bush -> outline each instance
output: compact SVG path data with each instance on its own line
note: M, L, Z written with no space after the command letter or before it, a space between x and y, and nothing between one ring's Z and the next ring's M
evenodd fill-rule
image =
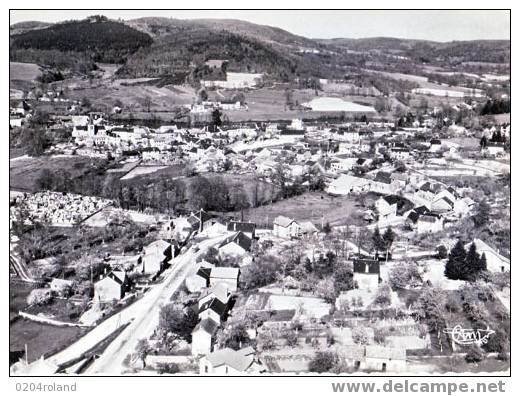
M309 371L318 373L329 372L335 367L339 360L338 356L332 352L317 352L313 359L309 363Z
M484 354L478 346L472 346L466 354L465 358L466 362L471 363L476 363L482 361L484 357Z
M53 298L53 294L51 290L48 288L41 288L37 289L33 289L27 298L27 303L30 305L37 305L41 306L46 305L52 302Z
M176 363L158 363L157 366L157 370L159 374L175 374L180 372L180 368L178 364Z

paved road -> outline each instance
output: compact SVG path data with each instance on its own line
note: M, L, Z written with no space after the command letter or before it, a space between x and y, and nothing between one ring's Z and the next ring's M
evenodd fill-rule
M160 308L167 303L172 295L182 284L187 275L194 272L198 268L194 264L198 256L202 254L206 249L221 241L225 236L214 238L198 243L199 251L195 252L191 249L174 260L173 270L167 274L166 278L163 283L157 286L139 301L139 306L134 309L132 322L107 348L104 352L87 370L85 374L92 375L121 375L125 370L123 363L127 356L135 352L136 346L139 340L150 336L157 327L159 320L159 316Z

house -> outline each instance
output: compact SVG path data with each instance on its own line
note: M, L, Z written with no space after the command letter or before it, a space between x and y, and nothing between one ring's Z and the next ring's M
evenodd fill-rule
M305 236L312 236L318 234L319 231L313 223L309 221L305 221L307 222L303 222L299 223L300 227L300 235Z
M219 256L222 258L228 257L233 258L240 259L242 265L250 264L250 260L247 260L248 256L250 258L248 254L251 250L252 243L252 239L240 231L239 231L221 242L218 248Z
M472 241L475 243L477 252L481 255L484 254L486 258L487 270L491 272L503 272L510 271L510 260L504 256L500 255L499 250L493 248L480 239L476 238ZM466 249L472 244L470 243L466 245Z
M202 355L206 355L212 352L213 342L217 330L220 324L209 318L200 321L197 325L192 332L192 341L191 348L193 356Z
M190 224L194 232L195 231L202 232L205 228L210 226L213 224L211 215L206 212L201 208L197 213L191 213L187 220Z
M391 196L380 197L374 204L379 216L379 220L388 220L393 218L397 216L397 206L399 201L398 197L389 195Z
M228 305L219 300L220 299L214 297L204 303L200 306L198 315L200 320L211 319L219 325L224 318L226 314L228 309Z
M375 345L367 345L365 348L365 359L364 370L372 370L386 372L404 372L406 369L406 350L399 348L390 348L385 346Z
M503 143L495 142L488 142L485 148L482 149L483 152L489 155L494 156L501 155L505 153L505 147Z
M377 289L381 281L380 272L380 264L378 260L366 259L356 259L353 261L354 273L353 279L360 289L366 289L373 290Z
M112 271L100 278L102 279L94 284L94 302L110 302L114 300L119 300L123 298L125 294L126 290L128 286L128 278L125 271Z
M198 271L193 275L186 277L185 284L187 288L190 293L198 292L204 288L209 287L210 279L211 267L207 267L202 264Z
M439 213L443 213L447 212L452 211L455 205L455 202L450 199L449 197L443 196L439 198L438 197L434 198L434 199L431 204L431 210L434 212Z
M207 302L215 298L225 304L228 304L231 294L227 284L220 282L211 287L206 289L201 292L198 302L199 309Z
M347 195L351 193L357 193L361 192L368 191L370 183L370 181L366 179L344 174L341 174L338 178L331 182L326 191L328 193L332 195Z
M220 282L221 282L227 285L229 290L233 292L237 290L239 281L240 273L240 269L232 267L213 267L210 270L209 286L213 286Z
M300 226L295 220L288 218L284 216L277 216L273 222L273 235L284 238L298 237L300 234Z
M255 352L252 347L248 347L236 351L230 348L221 349L213 352L200 359L200 374L218 374L222 375L227 374L236 374L256 372L259 372L259 367L255 360Z
M439 152L442 148L442 144L441 140L437 139L431 139L430 142L429 152Z
M168 263L172 258L172 246L167 242L163 240L158 240L150 244L143 249L143 254L141 262L142 266L141 272L149 276L156 276L165 269Z
M417 233L421 234L422 233L433 233L441 231L443 228L443 219L439 216L432 214L426 214L422 215L419 215L417 222Z
M230 221L227 225L227 231L234 232L241 232L245 235L252 239L256 238L255 237L256 225L255 223L248 222Z

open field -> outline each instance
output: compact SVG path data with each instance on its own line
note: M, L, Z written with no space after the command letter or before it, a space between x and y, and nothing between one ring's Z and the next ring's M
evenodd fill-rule
M267 226L271 227L274 218L280 215L292 218L298 221L310 221L317 225L328 222L333 226L352 224L360 220L355 217L359 210L355 205L355 200L351 197L333 197L324 193L312 192L307 192L302 195L279 201L272 204L244 210L244 218L256 223L260 226ZM240 217L240 212L235 214Z
M9 307L10 319L14 319L10 324L9 331L10 335L9 344L9 348L11 352L19 351L22 352L27 344L29 362L38 359L42 355L67 346L71 341L86 329L71 327L60 327L47 325L20 318L15 319L19 310L25 309L27 305L26 299L34 285L11 280L9 290L10 297L9 302Z
M9 66L9 73L10 81L14 80L29 81L34 81L37 77L41 75L40 67L36 64L30 63L10 62Z
M10 351L23 351L26 343L27 345L29 362L33 361L39 358L43 355L48 355L58 351L66 347L74 340L87 330L77 327L63 327L48 325L31 321L26 319L19 319L10 325L10 338L9 343Z
M168 168L167 166L138 166L133 169L128 173L121 178L121 180L126 180L131 179L135 177L157 172L157 171Z
M46 168L52 171L63 170L67 170L70 174L72 178L77 177L83 174L85 170L91 167L93 163L99 162L99 159L93 159L86 157L77 156L63 157L53 157L44 156L40 157L24 157L12 159L9 164L10 180L10 190L33 191L37 191L37 180L42 169Z

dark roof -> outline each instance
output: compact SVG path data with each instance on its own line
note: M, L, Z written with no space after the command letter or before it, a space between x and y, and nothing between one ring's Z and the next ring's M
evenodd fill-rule
M441 145L442 141L441 143L441 140L437 139L431 139L430 144L433 145Z
M210 309L217 313L220 317L224 316L227 310L227 304L225 304L218 299L214 298L209 301L208 301L201 305L199 312L199 313L204 311Z
M219 324L209 318L206 318L199 322L193 331L197 331L201 329L212 335L214 335L219 326Z
M390 173L379 171L381 172L378 172L375 178L375 181L387 184L390 184L391 182L391 177Z
M230 231L238 231L254 233L256 228L256 224L254 223L248 222L230 221L227 225L227 230Z
M424 205L416 208L415 208L409 213L408 218L410 220L414 223L416 223L420 215L428 215L431 213L429 209L425 206Z
M379 274L380 272L380 265L379 261L370 259L356 259L353 261L354 271L356 273L360 273Z
M247 236L241 231L240 231L235 234L225 239L218 247L222 247L232 242L235 242L245 250L250 251L252 243L252 239Z
M397 204L400 202L400 198L397 196L392 195L388 195L382 198L390 205Z
M200 267L196 274L196 275L200 276L208 281L209 281L211 273L211 268L201 267Z

